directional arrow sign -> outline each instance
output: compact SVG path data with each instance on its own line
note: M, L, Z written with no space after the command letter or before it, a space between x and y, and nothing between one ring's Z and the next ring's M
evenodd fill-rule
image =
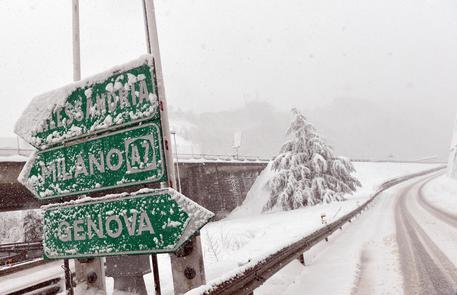
M34 98L15 125L15 132L30 144L39 149L44 149L53 145L110 129L115 129L141 121L159 118L157 91L155 81L152 55L147 55L124 65L116 67L106 72L41 95Z
M159 182L167 180L165 165L162 150L161 133L158 120L143 125L126 129L90 139L86 141L49 149L34 154L24 167L18 179L23 184L39 199L55 198L104 190L116 187L122 187L136 185L143 183Z
M171 188L162 190L143 190L138 194L124 194L86 201L72 202L63 206L53 206L45 209L44 220L44 238L43 245L45 258L52 259L90 257L101 256L135 254L174 252L187 240L210 220L214 214Z

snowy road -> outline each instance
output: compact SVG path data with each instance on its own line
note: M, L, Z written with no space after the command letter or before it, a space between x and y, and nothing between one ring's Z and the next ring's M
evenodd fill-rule
M395 215L401 267L404 280L404 288L405 294L457 294L457 267L452 261L457 262L457 257L455 249L457 249L457 221L454 217L435 208L426 202L423 196L422 187L433 178L425 178L399 191Z
M293 262L260 288L258 294L352 294L356 295L373 294L446 294L453 295L457 294L457 215L441 211L428 202L428 198L424 197L423 186L441 174L435 174L411 180L387 190L379 196L370 209L365 212L350 225L330 238L330 242L305 253L306 266L302 266L297 262ZM331 277L331 285L327 279Z

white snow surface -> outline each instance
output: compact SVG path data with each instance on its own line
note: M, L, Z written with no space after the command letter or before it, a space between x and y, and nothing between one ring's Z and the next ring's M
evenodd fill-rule
M352 195L346 195L347 200L354 199L367 198L373 193L382 182L400 176L431 168L438 165L434 164L410 163L396 163L374 162L352 162L356 170L355 175L363 185ZM270 163L261 173L251 188L247 195L245 200L242 205L234 210L228 217L230 219L261 214L263 207L268 200L269 194L267 183L273 174Z
M426 184L423 189L424 197L428 203L442 211L449 213L449 214L457 216L457 180L446 175L441 175Z
M27 286L31 286L48 280L52 278L59 277L64 277L64 272L62 268L63 262L62 260L57 260L52 262L32 268L28 269L18 272L10 274L5 275L0 277L0 294L5 294L16 291L22 289ZM74 272L74 267L73 263L70 263L70 267ZM60 281L64 284L64 279Z
M56 106L60 106L63 107L67 98L72 92L78 88L83 88L105 80L117 72L123 71L140 66L146 62L152 64L153 55L144 55L136 59L127 63L113 67L105 72L92 76L80 81L72 83L60 88L44 93L33 98L18 120L15 125L14 132L21 137L27 142L33 145L37 144L36 139L33 135L34 131L38 131L44 121L51 117L52 113Z
M393 178L433 168L439 165L433 164L391 163L375 163L355 162L355 167L362 186L354 195L348 196L346 201L329 203L285 212L273 212L265 214L260 214L262 208L268 197L262 184L266 183L269 172L268 168L259 176L241 207L237 209L226 219L208 224L201 232L208 285L192 290L186 294L199 294L209 286L214 285L220 282L269 255L322 227L321 215L325 215L328 223L332 222L364 203L377 189L384 182ZM371 223L364 228L371 231L373 227L382 225L383 219L380 215L375 224ZM387 247L380 250L381 256L389 256L385 252L393 249ZM369 240L368 236L360 241L359 250ZM391 234L386 226L381 226L387 237ZM278 294L279 290L271 291L264 294ZM355 272L351 272L349 283L353 282L352 277ZM353 265L353 271L357 265L357 257ZM354 240L358 235L356 231L352 236ZM316 294L340 294L337 292ZM289 268L294 272L294 263ZM356 256L356 252L347 254ZM299 292L290 294L303 294ZM347 276L340 279L347 279ZM380 291L384 287L380 286Z
M378 294L393 295L402 294L403 287L399 261L392 254L398 252L395 235L394 209L395 201L393 191L388 190L382 193L371 207L377 206L375 209L370 209L354 220L352 224L335 233L329 237L329 241L320 243L310 250L305 252L304 258L306 266L301 265L298 261L294 261L276 274L262 286L256 290L256 294L263 295L271 295L275 294L294 295L302 294L305 289L307 294L319 295L324 294L349 294L360 295L367 294L374 295ZM323 278L323 273L326 278L331 278L327 283Z
M263 190L259 189L261 182L265 183L266 172L263 172L249 194L249 202L245 202L239 209L224 220L208 223L201 231L201 235L207 280L208 284L213 285L262 259L277 250L301 238L322 227L321 215L325 213L327 222L331 222L352 210L366 201L382 182L393 178L433 168L437 164L385 163L374 163L356 162L357 175L363 186L345 201L319 205L286 212L274 212L266 214L258 214L260 206L257 202L264 200ZM329 243L320 243L305 253L305 261L312 262L314 268L304 267L294 261L269 280L267 284L256 290L256 294L303 294L303 283L307 283L307 291L315 280L322 279L322 271L330 274L330 270L336 270L341 276L331 278L340 282L341 291L351 291L354 276L359 270L360 257L356 255L358 250L365 251L369 256L379 260L388 259L388 251L397 251L389 241L392 237L390 230L392 226L384 223L384 215L378 214L375 219L369 219L363 215L354 222L364 223L362 232L357 231L351 224L342 230L352 232L339 242L333 237L342 232L338 231L332 236ZM173 294L173 287L169 256L165 254L158 255L162 289L164 295ZM348 255L354 258L352 264L346 265L341 269L337 255ZM388 288L392 289L401 288L401 284L390 287L382 284L382 280L377 280L376 287L379 295ZM376 228L385 235L386 240L370 240L372 229ZM154 293L152 274L148 274L144 276L149 295ZM383 199L383 206L391 206L390 195L384 192L379 200ZM385 260L386 274L389 269L399 267L393 261ZM339 249L336 256L324 255L328 247ZM113 294L113 280L107 279L108 294ZM331 293L309 293L312 294L340 294L331 288L333 284L327 284ZM297 284L290 284L291 278L300 275L300 282L296 281ZM195 289L187 294L200 294L201 289ZM399 278L388 278L388 280L399 282ZM343 247L355 243L355 248ZM286 289L283 282L287 282Z
M12 155L8 156L0 156L0 162L23 162L27 161L29 157L28 156L20 155Z

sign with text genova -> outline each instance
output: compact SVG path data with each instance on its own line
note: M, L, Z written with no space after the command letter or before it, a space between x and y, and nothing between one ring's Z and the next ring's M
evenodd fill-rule
M44 216L44 236L43 245L45 259L90 257L101 256L135 254L174 252L187 240L213 217L213 213L195 203L173 189L155 190L145 190L137 194L126 194L109 196L99 199L92 199L46 208Z
M16 124L15 132L30 144L39 149L44 149L71 140L104 131L116 129L146 120L158 119L160 115L153 59L151 55L146 55L125 65L115 67L103 73L35 97L26 109Z
M23 184L39 199L44 199L88 193L97 191L146 183L166 181L167 177L163 155L161 147L162 142L161 137L160 122L156 120L149 123L134 127L91 138L82 142L52 148L35 153L24 167L18 180Z

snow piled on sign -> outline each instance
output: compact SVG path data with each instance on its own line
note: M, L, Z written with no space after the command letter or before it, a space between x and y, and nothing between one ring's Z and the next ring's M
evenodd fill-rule
M58 203L45 205L41 207L45 212L45 227L55 228L60 221L61 211L71 208L74 209L68 213L75 215L71 218L79 218L84 215L85 209L84 205L91 205L102 204L105 209L110 202L146 197L162 202L159 198L162 195L169 195L171 200L173 200L177 203L179 211L185 211L187 217L179 222L171 222L170 218L162 225L162 229L166 227L179 227L180 235L173 244L168 245L164 244L162 238L154 243L156 248L152 248L145 244L139 244L137 249L132 251L155 252L164 252L173 251L177 249L193 235L201 229L215 214L196 203L175 190L170 188L162 189L154 189L144 188L132 193L109 194L103 197L95 198L84 196L77 200L71 200L64 203ZM103 248L98 245L86 245L83 247L90 247L90 250L85 249L86 253L80 252L84 250L71 249L65 250L66 254L84 256L89 253L100 256L112 255L112 249L106 247L112 246L108 241ZM50 234L46 234L44 238L44 251L47 256L51 258L57 258L65 256L61 252L61 244L55 244L55 239L49 239ZM133 250L120 239L114 254L121 252L128 252ZM105 216L112 215L119 215L123 208L119 207L112 211L99 212ZM142 200L142 204L135 208L141 211L146 211L150 209L151 202L146 203ZM157 215L175 214L166 207L167 211L157 212Z
M54 110L58 107L64 107L67 99L76 89L89 87L97 83L101 83L118 72L122 72L142 65L146 62L149 64L153 64L153 59L152 55L144 55L139 58L128 63L114 67L102 73L98 74L77 82L72 83L60 88L44 93L33 98L16 123L14 130L15 133L21 137L27 142L35 146L42 144L33 134L42 128L42 124L51 117ZM76 128L70 132L72 137L78 136L81 132L80 128ZM52 138L52 141L59 141L61 138ZM116 85L113 86L115 89Z

